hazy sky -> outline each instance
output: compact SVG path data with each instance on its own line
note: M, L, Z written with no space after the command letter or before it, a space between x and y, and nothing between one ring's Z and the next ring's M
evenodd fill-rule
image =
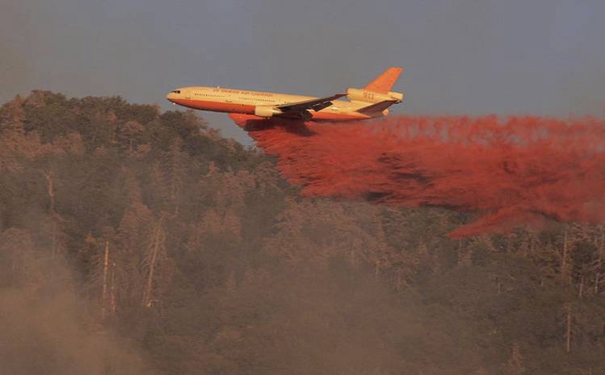
M389 65L403 66L406 70L394 89L407 93L406 102L394 108L397 113L426 114L528 114L560 116L588 114L604 115L605 106L605 0L385 0L381 1L315 0L179 0L165 1L121 0L0 0L0 101L5 102L17 94L26 94L33 89L47 89L73 96L120 95L131 102L160 104L165 110L172 107L164 98L168 91L178 86L197 85L220 86L315 95L329 95L349 87L362 86ZM224 115L201 113L226 135L243 140L246 136Z

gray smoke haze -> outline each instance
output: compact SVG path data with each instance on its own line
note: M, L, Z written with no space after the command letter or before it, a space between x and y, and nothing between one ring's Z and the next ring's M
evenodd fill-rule
M0 363L2 367L0 373L10 375L48 374L53 375L104 374L108 373L123 374L146 374L142 359L119 338L111 333L98 327L87 327L83 321L86 316L80 309L77 299L68 292L39 293L25 289L0 290L0 332L2 336L0 343Z
M527 114L565 116L572 114L602 114L605 102L605 52L601 39L605 32L601 17L605 10L605 3L598 0L569 1L563 0L510 1L440 0L428 2L315 0L292 2L272 0L222 0L163 2L145 2L136 0L93 2L24 0L0 0L0 101L5 101L18 93L24 94L36 88L58 91L72 96L93 95L121 95L130 101L159 104L170 109L163 95L172 88L187 85L214 85L321 95L334 93L348 86L361 86L388 65L402 65L406 70L396 89L408 93L407 102L396 111L417 114ZM206 116L227 135L246 140L245 135L224 116L211 114Z
M266 363L266 373L276 374L285 372L296 375L313 374L397 374L402 368L401 363L407 360L407 354L413 357L414 351L410 350L404 355L399 349L413 342L418 346L425 345L428 327L438 327L441 323L426 317L428 313L411 298L398 298L374 277L364 272L352 272L338 266L324 270L299 266L270 277L255 276L256 280L244 287L235 290L233 294L223 299L222 310L229 311L230 321L248 321L247 317L256 315L255 324L242 328L225 329L217 337L214 344L218 347L232 345L234 351L240 350L238 340L244 339L255 344L255 351L239 358L242 363ZM469 356L469 351L463 348L457 349L449 337L443 337L437 345L442 353L454 351L460 356ZM449 360L443 355L435 355L433 367L447 366ZM478 361L469 361L469 369L480 367ZM422 369L408 368L409 373L418 373ZM423 370L431 369L430 365Z
M90 310L91 303L79 297L69 269L58 254L52 256L46 251L37 247L31 233L24 229L9 229L0 235L0 310L0 375L28 375L32 374L65 375L89 374L93 375L114 374L151 374L134 346L108 329L99 325L97 312Z

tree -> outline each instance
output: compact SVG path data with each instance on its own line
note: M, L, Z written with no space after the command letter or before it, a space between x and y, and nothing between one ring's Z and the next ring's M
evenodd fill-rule
M165 232L163 227L164 221L164 216L161 216L157 221L150 236L148 248L143 260L143 266L147 273L142 303L144 307L149 308L153 305L155 297L154 297L153 292L154 282L157 282L157 271L156 269L166 255L166 243Z
M518 344L514 342L509 359L506 363L503 368L503 375L521 375L525 373L525 368L523 363L524 361L523 355L522 355Z
M24 100L18 95L12 100L4 105L0 113L0 137L3 139L12 140L23 136L25 132L24 128L25 112L23 107L24 105Z
M133 151L133 143L142 135L144 128L139 122L132 120L118 127L118 139L122 141L127 144L127 148L130 155Z

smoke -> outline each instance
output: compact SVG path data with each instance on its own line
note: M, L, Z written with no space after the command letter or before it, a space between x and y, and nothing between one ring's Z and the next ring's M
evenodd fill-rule
M480 117L394 117L373 123L329 124L280 120L261 120L242 115L231 115L232 119L247 131L268 154L278 156L278 170L292 183L303 185L303 195L367 200L372 202L407 207L435 206L479 214L474 221L450 233L453 238L492 232L507 232L520 225L539 227L548 219L564 222L596 223L605 219L605 121L592 117L564 120L536 117L516 117L501 119L494 116Z
M211 338L206 348L209 352L200 358L200 368L208 369L208 373L226 373L217 368L219 358L224 363L233 363L231 373L254 373L306 375L313 374L387 375L394 374L471 374L479 368L489 353L473 344L482 334L478 325L470 324L462 317L424 300L410 290L396 290L385 282L387 278L377 277L375 270L366 268L361 264L352 265L348 254L336 255L313 236L304 236L307 243L290 239L290 248L296 251L298 258L295 263L266 263L257 269L249 269L240 277L233 277L228 290L211 291L199 298L212 307L205 313L192 314L190 318L196 320L192 327L206 325L210 322L222 322ZM474 270L473 277L487 281L485 270ZM319 253L332 253L324 262L317 262ZM313 217L305 217L305 226L314 224ZM483 282L479 288L493 288L489 282ZM355 242L360 235L348 232ZM291 233L282 233L285 242ZM316 248L307 247L312 242Z
M0 374L22 375L35 374L63 375L90 374L153 374L145 366L141 357L132 344L99 323L98 315L78 292L67 265L59 254L50 255L34 244L33 236L27 230L11 228L0 235L0 322Z

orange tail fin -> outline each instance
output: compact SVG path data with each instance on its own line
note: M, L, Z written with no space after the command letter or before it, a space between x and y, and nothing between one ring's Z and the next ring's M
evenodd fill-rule
M388 93L400 75L403 69L399 67L391 67L387 69L376 78L367 85L363 89L375 92L384 94Z

